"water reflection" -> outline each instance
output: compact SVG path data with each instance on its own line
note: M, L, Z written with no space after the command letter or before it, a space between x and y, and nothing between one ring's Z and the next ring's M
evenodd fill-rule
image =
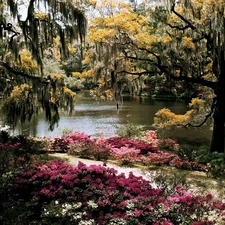
M52 131L49 130L49 126L45 120L45 116L43 112L36 118L35 118L29 123L22 126L17 126L15 130L11 132L15 135L19 133L42 137L47 136L56 137L61 136L64 129L69 129L67 130L84 132L93 136L97 136L99 133L103 133L104 138L116 135L116 126L126 124L127 120L127 115L130 114L130 118L132 123L145 126L145 129L152 129L153 119L156 112L162 108L168 108L173 112L182 114L186 112L187 108L187 104L184 102L166 102L154 101L149 98L143 98L128 96L124 96L122 105L120 105L118 110L115 102L103 101L97 101L90 97L88 93L84 92L82 93L78 93L76 101L75 110L72 116L68 116L66 112L60 111L60 120L58 126ZM188 145L197 143L199 145L203 143L208 144L211 136L211 132L207 126L200 129L190 129L174 130L166 135Z

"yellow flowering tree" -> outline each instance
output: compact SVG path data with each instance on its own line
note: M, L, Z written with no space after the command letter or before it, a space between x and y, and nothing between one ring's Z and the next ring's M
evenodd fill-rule
M165 125L181 124L191 126L199 126L206 122L209 118L213 118L213 131L210 151L224 152L225 122L225 75L225 16L225 4L223 0L211 0L207 1L197 0L184 0L178 1L171 0L167 1L155 1L156 5L148 11L151 12L148 21L149 25L152 25L155 29L150 32L153 37L149 39L143 39L142 42L136 43L132 40L132 45L126 53L127 58L135 60L137 62L146 61L146 72L160 74L176 81L185 81L191 84L198 84L203 93L202 100L205 100L206 109L198 123L189 123L193 113L200 115L200 111L195 106L200 106L198 100L192 101L193 110L184 115L176 115L169 111L164 109L156 114L156 120L161 126L164 120ZM144 3L145 9L151 6ZM205 93L211 93L207 97Z
M97 87L92 93L93 96L103 99L112 99L120 103L121 99L121 91L125 88L132 94L138 94L140 87L145 79L145 75L140 73L143 71L137 64L133 64L132 60L126 59L121 48L129 39L129 35L133 37L136 42L141 42L143 37L150 37L145 27L147 25L147 21L144 16L136 14L133 10L133 5L124 1L118 1L104 0L102 1L98 1L96 5L96 17L92 19L88 28L87 40L88 44L88 48L84 55L84 59L82 62L85 68L83 75L90 74L94 77ZM126 74L129 70L130 74Z
M143 1L138 7L121 1L117 2L104 0L99 6L99 17L95 18L90 25L89 29L88 38L93 44L90 49L85 60L90 64L96 68L96 72L95 77L99 79L99 87L101 93L110 87L112 91L114 99L118 98L125 85L133 91L139 90L141 85L141 80L156 75L165 77L169 80L180 81L184 81L192 85L197 85L199 89L203 94L202 98L205 102L205 111L194 109L183 116L176 116L167 111L167 116L170 115L181 124L188 124L188 126L200 126L210 118L213 119L213 131L210 151L224 152L225 143L224 142L225 131L224 127L225 121L225 75L225 4L223 0L211 0L207 1L197 0L183 0L179 1L169 0L149 2L151 1ZM193 113L200 115L200 111L202 115L198 117L200 122L192 124L190 118L193 117Z

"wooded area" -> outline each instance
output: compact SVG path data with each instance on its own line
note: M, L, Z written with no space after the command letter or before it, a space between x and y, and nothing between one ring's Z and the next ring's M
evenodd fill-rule
M186 94L190 101L190 110L184 115L176 115L165 108L157 112L155 120L156 126L165 127L177 125L187 127L194 126L198 127L210 120L213 125L213 131L210 152L224 152L225 94L225 4L223 0L210 0L206 2L201 0L163 1L144 1L140 3L132 2L103 0L98 2L92 1L40 1L30 0L26 2L1 0L0 9L0 90L4 103L3 107L7 115L8 122L12 125L29 120L42 109L46 111L46 117L52 130L59 119L59 108L73 110L74 90L80 87L92 89L92 95L104 99L113 100L120 104L121 96L125 90L133 95L140 95L145 91L151 96L157 92L168 93L172 91L180 96ZM21 6L27 10L21 11Z

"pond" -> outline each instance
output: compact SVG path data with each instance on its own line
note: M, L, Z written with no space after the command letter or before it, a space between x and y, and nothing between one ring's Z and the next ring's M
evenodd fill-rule
M43 137L45 136L50 137L60 137L64 130L84 132L93 136L96 136L102 133L103 137L108 137L115 136L118 127L127 123L127 115L130 115L130 119L133 124L144 126L145 130L154 128L152 126L155 113L162 108L168 108L173 112L182 114L186 112L188 103L180 101L154 101L149 98L127 96L123 96L123 102L117 111L117 106L115 102L107 101L98 101L89 96L89 92L81 92L77 94L75 108L73 115L69 116L66 112L60 112L60 121L53 131L49 131L49 126L45 120L44 112L39 114L32 122L25 124L22 128L21 126L12 131L12 134L16 135L20 133L28 135ZM174 139L188 145L201 145L205 144L208 145L211 137L211 132L208 126L196 129L181 129L165 132L166 137Z

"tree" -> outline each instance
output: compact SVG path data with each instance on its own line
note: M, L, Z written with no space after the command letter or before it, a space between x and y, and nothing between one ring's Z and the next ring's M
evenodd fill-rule
M105 83L110 83L109 87L113 90L116 86L121 91L120 80L121 78L124 84L128 77L152 76L157 74L178 81L184 81L198 85L200 90L204 93L207 93L207 101L194 101L190 104L195 108L194 103L198 102L201 107L203 103L207 106L210 102L210 107L205 111L205 116L199 124L192 124L190 119L200 111L196 109L191 110L188 115L188 119L182 120L182 125L199 127L209 119L213 117L213 131L210 151L224 152L225 94L225 33L225 4L223 0L211 0L206 2L201 0L183 0L179 1L169 0L171 1L159 2L155 1L154 7L149 5L144 2L135 12L131 9L126 8L103 18L104 17L97 18L93 21L95 26L91 27L91 40L99 46L97 54L100 58L108 61L101 66L110 71L112 76L105 79ZM211 98L208 97L210 92Z
M97 87L93 93L93 95L104 99L114 99L117 103L121 103L121 95L122 91L125 87L129 90L130 94L137 94L144 79L144 75L138 73L129 75L123 71L136 71L140 72L140 69L129 60L124 57L122 50L127 40L127 35L131 34L135 35L141 32L141 27L145 22L144 17L133 12L133 6L125 1L111 1L105 0L96 5L97 15L90 23L87 36L88 44L83 63L85 69L84 74L91 74L96 79Z
M197 0L187 1L169 1L170 4L165 6L156 8L154 12L156 16L165 19L161 21L164 29L164 38L168 38L166 42L155 42L152 48L146 48L142 49L138 47L138 51L144 52L148 52L152 58L148 61L151 65L153 70L158 70L169 78L186 81L206 87L210 88L214 95L211 103L211 107L208 113L200 124L194 126L200 126L204 123L211 117L213 118L213 131L210 150L213 151L224 152L224 144L225 104L225 92L224 88L225 82L225 20L225 5L224 1L215 1L213 0L205 2ZM162 26L159 22L157 28L160 32L159 26ZM168 25L165 28L164 24Z
M0 91L5 99L4 107L6 110L9 121L15 125L19 121L23 123L26 119L30 120L33 114L38 112L41 107L45 110L47 119L50 123L50 129L59 120L58 107L64 107L73 110L73 103L74 93L65 86L63 74L52 73L46 74L47 70L44 68L46 61L58 61L65 60L69 54L69 47L75 40L82 46L85 39L87 20L85 16L85 10L86 4L91 4L91 2L77 1L41 1L31 0L23 2L16 1L7 1L1 0L0 9L0 68L1 80L3 84Z

